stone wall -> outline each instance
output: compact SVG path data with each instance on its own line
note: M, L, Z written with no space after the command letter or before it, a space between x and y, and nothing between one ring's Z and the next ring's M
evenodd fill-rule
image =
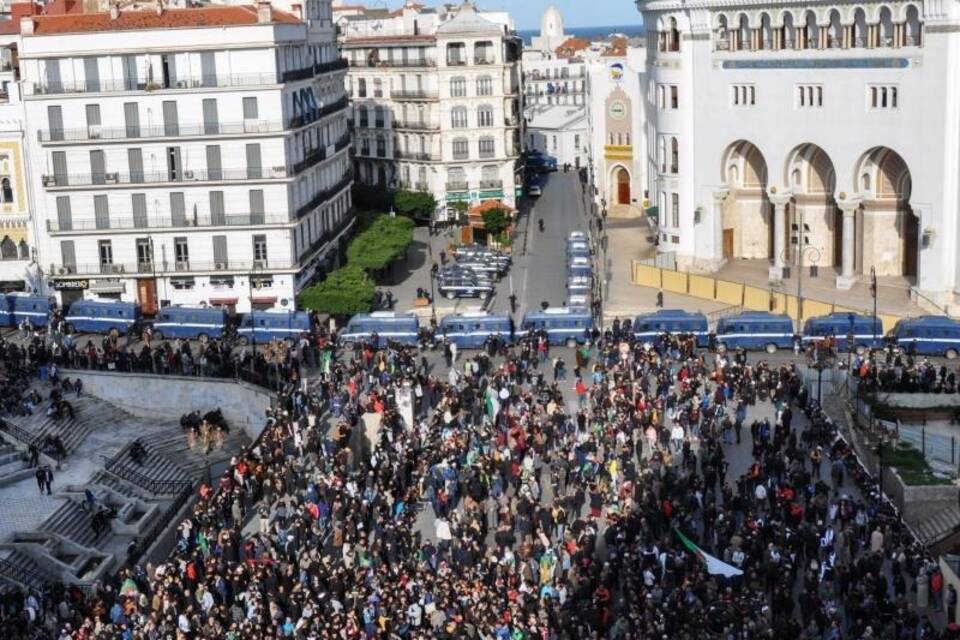
M884 467L883 490L900 510L903 518L908 522L914 525L925 520L946 507L955 507L958 503L958 487L954 485L906 485L891 467Z
M204 412L220 407L229 424L243 429L251 440L255 440L262 429L266 409L271 407L272 394L266 390L251 384L224 379L78 370L62 370L60 375L82 380L84 392L100 398L138 417L161 419L176 418L195 409Z

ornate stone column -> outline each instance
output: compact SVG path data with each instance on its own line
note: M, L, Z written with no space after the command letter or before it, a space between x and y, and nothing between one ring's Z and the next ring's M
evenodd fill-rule
M855 233L855 214L859 207L859 202L844 201L837 204L842 213L842 250L841 273L836 280L836 288L847 290L852 287L856 280L854 271L856 242Z

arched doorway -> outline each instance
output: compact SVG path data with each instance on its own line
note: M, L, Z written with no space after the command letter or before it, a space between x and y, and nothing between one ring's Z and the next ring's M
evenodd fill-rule
M887 147L875 147L867 152L861 159L856 172L857 187L861 195L862 240L863 254L858 264L864 273L873 267L878 275L916 278L918 270L919 236L919 222L910 205L912 180L909 168L904 160L898 153Z
M753 143L740 139L728 146L722 158L721 175L729 194L723 203L722 238L723 258L768 259L772 256L770 205L767 195L767 166L763 155Z
M629 172L623 167L618 167L615 171L616 197L616 204L629 205L631 202L631 184Z
M788 156L785 179L793 194L787 215L786 234L787 259L794 264L800 264L799 250L803 247L802 264L822 266L840 265L842 260L842 215L835 202L836 174L832 161L823 149L814 144L807 143L796 147Z

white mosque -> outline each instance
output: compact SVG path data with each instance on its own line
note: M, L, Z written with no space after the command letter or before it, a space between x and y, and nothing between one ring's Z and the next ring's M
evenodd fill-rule
M551 59L555 56L555 50L570 37L564 31L564 24L562 16L556 6L549 6L542 17L540 35L532 38L531 46L524 51L524 61Z

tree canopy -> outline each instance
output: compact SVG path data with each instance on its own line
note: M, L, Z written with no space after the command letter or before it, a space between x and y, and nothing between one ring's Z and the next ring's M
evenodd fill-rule
M482 216L484 227L491 235L498 237L507 229L511 221L511 216L507 211L501 208L487 210L483 212Z
M433 214L437 206L437 202L434 196L430 192L410 191L399 191L394 198L393 205L396 212L400 215L416 219L429 219Z
M413 221L404 217L393 217L381 214L372 221L368 228L354 238L347 249L347 257L350 264L369 270L381 270L396 258L404 254L413 240Z
M334 316L344 316L369 312L372 307L375 289L375 285L360 265L348 265L329 274L326 280L301 292L298 299L303 308L322 312Z

